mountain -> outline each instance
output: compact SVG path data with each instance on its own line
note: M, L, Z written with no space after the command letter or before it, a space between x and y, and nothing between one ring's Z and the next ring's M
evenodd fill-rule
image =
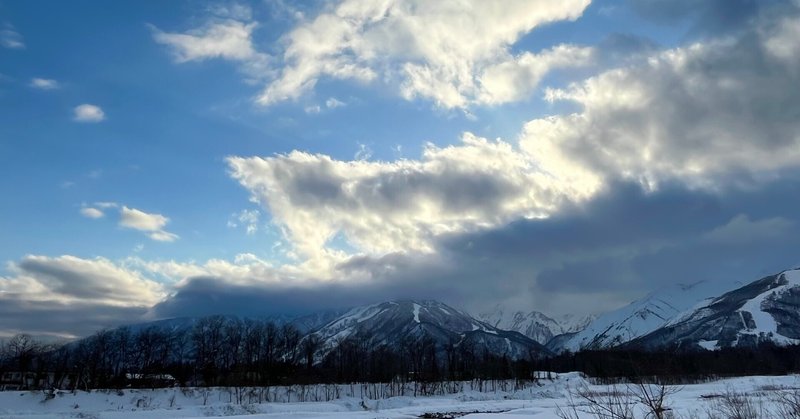
M703 281L688 285L674 285L651 293L645 297L619 309L602 314L592 321L582 330L568 336L559 336L556 342L549 342L548 347L556 352L567 350L574 352L583 349L600 349L618 346L648 334L662 327L678 315L702 302L715 297L735 286L729 281Z
M265 322L270 322L278 326L290 324L303 334L305 334L317 329L323 325L340 316L348 310L345 309L335 309L331 310L325 310L303 315L284 315L250 316L246 317L231 315L220 315L226 321L240 321L253 320ZM145 329L153 328L158 330L175 334L190 333L201 318L197 317L180 317L135 324L125 326L132 332L138 332Z
M506 311L498 304L492 311L480 314L479 319L488 324L502 330L516 331L544 345L551 341L556 336L579 332L585 328L594 318L587 316L579 316L567 315L555 319L537 311L526 312L520 311Z
M544 356L550 353L545 347L534 340L518 332L502 330L474 318L468 314L437 301L392 301L354 308L310 334L320 342L315 358L321 359L348 338L355 337L366 339L373 346L384 345L396 349L402 349L406 344L419 342L423 339L430 339L440 351L451 345L457 346L470 345L476 353L488 352L499 356L505 355L512 359Z
M548 341L547 348L554 352L621 347L651 350L673 348L712 350L727 347L753 346L763 342L772 342L780 345L800 343L800 270L795 269L768 276L744 285L730 281L704 281L689 285L677 285L661 289L622 308L600 315L579 333L558 335Z
M768 276L704 302L676 316L661 327L646 335L631 341L630 345L651 349L667 347L679 347L689 349L707 349L711 350L726 347L753 346L763 342L771 342L782 345L800 343L800 270L788 270L775 275Z

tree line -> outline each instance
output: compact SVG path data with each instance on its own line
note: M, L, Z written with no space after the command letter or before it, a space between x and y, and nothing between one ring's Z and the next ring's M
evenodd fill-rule
M511 359L477 350L469 344L454 341L442 346L429 337L407 337L397 349L377 344L369 334L362 333L337 341L330 350L323 350L321 340L314 334L305 335L293 325L252 319L241 319L223 316L212 316L199 319L190 329L171 329L166 327L152 326L136 329L128 327L100 331L85 339L59 346L38 342L26 335L17 335L0 347L0 379L4 372L15 372L37 378L36 383L44 381L53 387L75 389L118 388L130 386L151 387L170 385L193 386L260 386L324 383L385 382L436 382L451 380L526 378L532 375L531 362Z
M535 371L567 372L576 370L601 379L653 376L666 377L676 381L716 376L787 374L800 371L800 346L782 346L766 343L754 348L723 349L716 351L672 351L651 352L628 350L585 351L540 358L514 359L475 348L467 342L438 342L426 336L409 336L397 347L382 345L365 332L335 342L332 348L322 348L323 343L315 334L305 334L291 324L279 324L269 321L212 316L197 320L188 330L154 326L103 330L86 339L60 346L40 343L26 335L17 335L0 346L0 380L8 371L35 378L28 387L47 385L60 388L81 389L168 386L255 386L350 383L429 382L484 380L533 380Z

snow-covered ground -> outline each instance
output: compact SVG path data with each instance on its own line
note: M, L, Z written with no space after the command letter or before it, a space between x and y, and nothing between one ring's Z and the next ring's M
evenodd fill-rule
M593 385L576 373L558 375L554 380L542 380L539 384L516 391L503 391L497 386L479 391L470 389L468 384L455 394L430 397L414 397L410 395L378 399L352 396L374 391L374 387L357 385L292 387L276 387L268 389L189 389L123 390L62 392L47 401L44 392L0 392L0 418L186 418L246 416L250 418L365 418L415 418L427 413L467 413L463 418L472 419L534 418L547 419L558 418L557 407L567 407L570 389L584 388L596 395L609 394L611 387L603 385ZM774 412L779 394L794 391L800 384L800 376L782 376L778 377L743 377L672 387L675 391L666 404L678 418L707 418L706 412L721 401L719 396L732 391L745 395L756 408ZM312 399L334 399L330 401L294 401L301 397ZM576 398L579 411L587 410L583 402ZM626 391L626 385L616 386L616 391ZM581 417L591 418L590 414L580 413ZM267 397L273 402L263 402Z

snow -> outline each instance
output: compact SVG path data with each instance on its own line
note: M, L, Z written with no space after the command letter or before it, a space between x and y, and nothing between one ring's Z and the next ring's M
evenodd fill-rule
M174 388L150 390L100 390L89 392L62 392L47 401L43 392L24 392L16 391L0 392L0 418L41 419L76 417L104 419L237 417L258 419L279 418L302 419L357 418L363 419L380 418L394 419L418 417L424 413L473 412L462 417L469 419L493 419L514 418L555 419L558 406L565 407L569 404L567 397L569 390L585 386L588 390L599 394L610 389L606 386L592 384L579 373L553 374L554 380L543 379L537 384L518 391L512 391L513 385L508 386L509 391L501 391L498 385L492 389L487 385L482 393L462 383L463 389L457 393L430 397L401 396L376 400L362 397L360 384L337 386L342 393L341 397L333 400L300 402L296 401L297 394L280 387L252 390L266 392L274 402L249 402L246 397L239 403L236 395L247 389L211 388ZM724 394L731 389L743 394L757 404L762 403L765 409L774 413L776 396L797 386L800 381L798 376L775 377L743 377L679 386L674 389L678 392L668 397L666 405L679 417L705 417L706 409L713 408L716 399L711 396ZM306 386L306 394L319 394L332 386ZM627 386L617 386L616 391L628 391ZM590 418L589 414L582 414L581 418Z
M704 340L700 340L698 343L700 346L707 350L715 350L719 349L718 344L718 340L714 340L708 341Z
M564 348L574 352L586 347L607 347L626 342L645 335L682 317L693 312L692 308L699 307L706 304L709 298L714 298L725 292L738 288L741 284L729 281L703 281L688 285L679 284L664 288L650 294L645 297L619 309L600 315L583 330L564 343Z
M779 334L777 330L777 323L771 314L764 311L764 303L768 298L772 298L781 294L796 286L800 285L800 270L785 271L782 275L787 280L787 284L765 291L754 298L748 301L740 308L739 312L746 312L750 313L755 324L755 328L741 331L740 334L746 334L765 335L770 336L773 341L780 344L792 344L799 343L800 340L789 338Z

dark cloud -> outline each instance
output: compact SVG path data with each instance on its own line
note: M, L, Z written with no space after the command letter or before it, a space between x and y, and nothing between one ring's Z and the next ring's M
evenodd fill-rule
M52 300L42 301L35 301L27 300L24 296L2 295L0 299L0 331L6 335L17 333L24 333L45 339L66 339L76 336L87 336L99 330L133 322L139 320L147 312L147 308L141 307L126 307L110 306L105 304L81 302L73 303Z
M426 298L441 299L445 297L448 290L438 289L420 278L405 278L404 282L391 282L391 275L383 275L370 282L345 281L301 287L249 284L250 285L231 284L223 278L207 277L195 277L190 279L170 298L154 306L147 316L153 318L166 318L182 316L202 316L216 314L229 314L247 316L275 315L279 314L292 315L307 314L315 311L356 306L394 299ZM425 264L418 259L409 258L404 261L413 261L413 269L420 269ZM370 260L370 268L375 269L380 262ZM401 261L394 261L391 266L403 265ZM360 262L353 260L354 265Z
M800 260L796 251L799 247L800 177L786 173L783 179L757 188L731 187L714 191L691 189L680 184L669 184L654 192L645 191L637 183L615 182L606 191L584 205L572 207L549 219L519 220L497 228L439 237L434 253L393 253L379 257L356 256L337 267L341 281L314 287L236 286L217 278L194 278L153 311L156 316L197 315L217 313L251 314L299 313L404 298L435 298L473 310L505 301L522 301L526 308L556 313L593 311L607 309L662 286L708 280L747 281L788 267ZM749 240L722 241L708 238L710 233L730 225L737 222L735 232L750 232L754 236ZM574 307L564 305L570 302L586 302ZM761 228L770 230L765 234L752 233Z

